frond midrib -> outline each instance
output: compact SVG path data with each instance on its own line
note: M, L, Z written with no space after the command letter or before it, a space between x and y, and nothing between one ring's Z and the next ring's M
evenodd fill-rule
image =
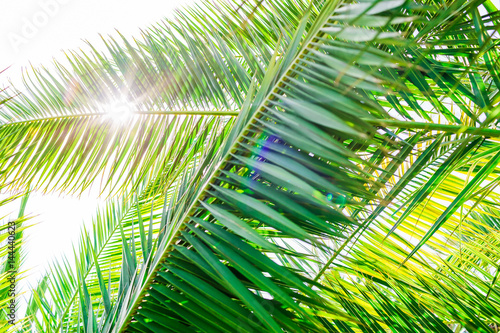
M236 116L240 113L234 110L230 111L212 110L174 110L172 111L134 111L130 113L131 115L144 116L152 116L156 115L163 116L177 115L194 116L198 115L199 116L228 116L232 117ZM109 117L109 113L103 112L98 113L87 113L66 115L49 117L45 117L33 119L8 122L0 125L0 128L17 125L46 121L57 120L74 119L96 117Z

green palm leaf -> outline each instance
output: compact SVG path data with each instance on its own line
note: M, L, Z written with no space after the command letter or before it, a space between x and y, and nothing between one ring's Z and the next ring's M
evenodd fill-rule
M499 322L498 251L498 115L499 90L498 63L498 11L491 1L312 1L290 1L234 4L230 2L205 3L179 12L176 20L146 31L141 41L105 39L106 53L98 51L68 55L71 70L58 64L55 71L34 71L25 93L10 101L2 111L3 179L18 188L23 182L41 188L81 192L103 177L103 189L126 194L99 214L92 232L83 231L73 268L66 259L53 266L47 289L44 279L33 295L31 328L46 332L269 332L492 332ZM118 132L102 120L105 104L122 99L133 101L138 113Z

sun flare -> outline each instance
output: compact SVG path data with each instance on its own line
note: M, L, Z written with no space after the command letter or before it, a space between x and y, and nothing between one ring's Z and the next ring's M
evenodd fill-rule
M102 106L102 111L106 114L106 118L119 123L124 123L128 121L132 117L134 109L134 104L124 98L120 99L112 102L108 104Z

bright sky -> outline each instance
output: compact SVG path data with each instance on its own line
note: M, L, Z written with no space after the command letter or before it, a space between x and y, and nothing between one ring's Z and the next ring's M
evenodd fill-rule
M52 58L60 59L64 57L63 50L76 50L87 47L83 40L89 40L97 49L102 48L99 35L117 35L115 29L119 31L125 36L139 36L140 31L158 22L166 16L170 16L174 8L194 1L192 0L88 0L84 1L70 0L3 0L0 16L0 71L10 66L9 70L0 76L0 85L5 85L8 76L17 86L20 81L21 68L27 68L29 64L50 66ZM86 225L90 225L91 219L101 201L94 192L79 198L66 196L33 194L28 201L26 213L37 216L29 222L36 224L25 233L28 239L27 248L28 255L24 269L31 269L28 278L22 285L33 284L44 271L48 263L61 253L66 253L71 257L73 252L71 244L77 239L84 220ZM18 203L0 208L0 216L5 216L8 212L13 211L12 218L17 216Z
M76 50L86 46L82 40L88 40L95 46L101 46L99 34L117 36L115 29L125 36L139 36L140 28L144 29L170 15L175 8L193 2L193 0L88 0L84 1L70 0L3 0L0 16L0 70L12 65L7 74L16 82L21 67L29 66L30 61L33 65L43 64L48 65L53 57L60 59L63 55L62 50ZM0 82L4 82L5 75L0 78Z

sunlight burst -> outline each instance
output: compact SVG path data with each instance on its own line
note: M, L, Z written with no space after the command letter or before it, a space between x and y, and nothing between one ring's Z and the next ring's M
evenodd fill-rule
M130 102L124 98L114 101L109 104L103 105L102 109L108 119L118 123L124 123L128 121L132 117L134 109L134 105Z

